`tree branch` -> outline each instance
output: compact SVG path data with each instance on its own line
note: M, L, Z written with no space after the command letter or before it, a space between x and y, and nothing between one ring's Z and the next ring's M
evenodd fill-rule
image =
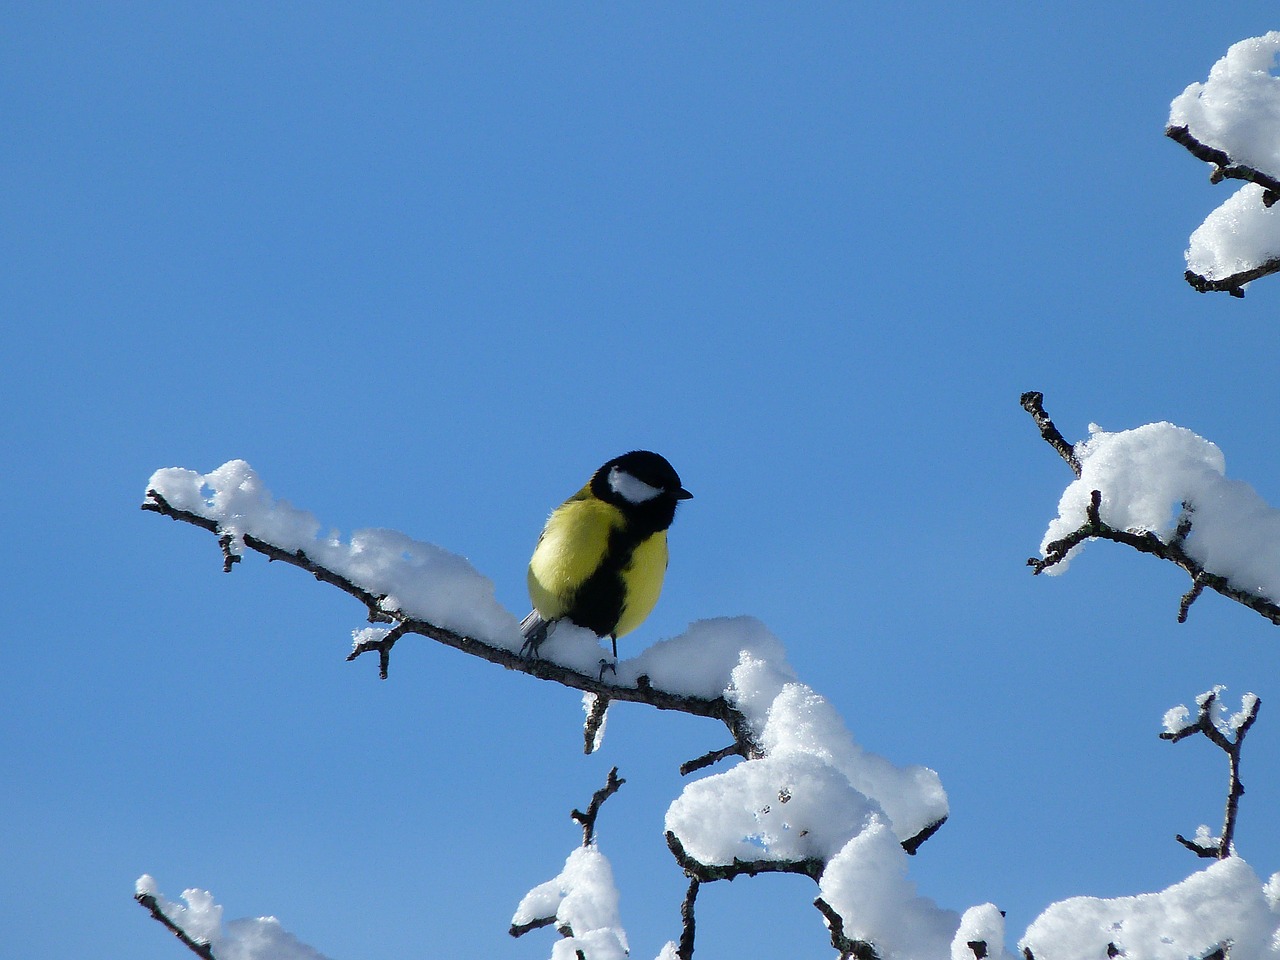
M151 916L166 927L189 949L204 960L216 960L209 943L194 939L183 929L163 912L156 897L148 893L137 893L134 898L137 902L150 912Z
M590 846L594 839L595 824L600 808L604 801L614 794L627 781L617 776L618 770L615 765L608 774L605 786L595 792L585 814L575 808L571 813L571 818L583 827L583 847Z
M1214 185L1225 179L1236 179L1252 182L1264 188L1263 203L1269 209L1280 197L1280 181L1256 169L1243 164L1235 163L1226 151L1204 144L1190 134L1187 126L1167 126L1165 133L1167 137L1182 145L1197 158L1215 167L1209 178Z
M1081 476L1081 466L1071 444L1067 442L1059 430L1043 409L1043 394L1036 390L1022 393L1020 400L1022 406L1032 417L1040 431L1042 437L1062 458L1070 466L1077 478Z
M817 882L825 868L825 862L817 857L794 860L768 860L744 861L735 857L731 865L703 864L688 854L677 836L670 830L665 835L669 847L678 864L688 876L705 883L720 880L732 880L740 876L754 876L764 873L789 873L806 875Z
M1218 279L1211 279L1188 269L1184 274L1186 281L1198 292L1227 292L1232 297L1243 298L1245 294L1243 288L1245 284L1280 271L1280 257L1274 257L1255 267Z
M1102 539L1127 545L1139 551L1174 563L1186 571L1192 579L1192 586L1181 599L1177 622L1185 622L1191 605L1206 587L1253 610L1273 623L1280 624L1280 606L1266 597L1234 585L1227 577L1210 572L1186 552L1184 544L1192 529L1192 505L1185 503L1174 535L1168 543L1149 531L1135 532L1114 528L1100 518L1102 492L1093 489L1085 521L1078 529L1046 546L1044 558L1028 558L1027 563L1036 575L1061 562L1072 548L1089 539ZM1048 420L1041 405L1042 395L1038 393L1022 394L1023 405L1041 425L1041 417ZM1045 428L1041 426L1042 436L1066 459L1062 447L1071 448L1064 441L1057 442L1045 433ZM1081 476L1076 462L1073 467L1076 477Z
M695 930L696 926L695 917L695 903L701 882L696 878L690 878L690 883L681 906L682 931L677 950L677 957L681 960L691 960L694 950Z
M351 595L365 606L370 621L395 624L389 633L378 640L359 643L347 659L352 661L367 652L378 652L381 678L386 678L391 647L406 634L419 635L506 668L614 700L649 704L654 707L723 721L747 755L761 756L760 748L755 744L745 717L722 696L710 698L675 693L655 687L646 675L638 678L635 687L615 684L594 673L586 674L547 660L523 657L519 653L482 638L468 637L421 619L417 619L386 605L387 597L374 594L312 559L303 550L289 551L247 533L238 537L245 547L269 558L301 569ZM224 558L230 555L231 539L216 521L172 506L157 491L149 490L141 508L191 524L214 533L223 543ZM230 570L233 561L224 559L224 570Z
M1225 859L1230 856L1238 815L1239 799L1245 792L1239 773L1242 747L1245 736L1257 717L1260 706L1260 698L1250 695L1252 700L1243 719L1235 727L1235 740L1227 737L1213 722L1212 712L1217 700L1218 690L1203 694L1199 701L1199 711L1196 721L1173 731L1165 731L1160 734L1161 739L1174 743L1198 733L1204 736L1229 756L1229 782L1222 834L1216 842L1208 845L1176 835L1175 839L1198 856L1204 858Z
M864 941L850 939L844 932L842 916L822 898L818 897L814 900L814 905L822 915L830 931L832 946L840 952L840 960L879 960L879 956L872 945Z

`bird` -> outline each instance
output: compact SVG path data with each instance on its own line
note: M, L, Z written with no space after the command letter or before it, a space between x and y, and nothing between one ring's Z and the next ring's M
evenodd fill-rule
M678 503L692 497L667 459L650 451L634 450L607 461L595 471L585 486L549 514L528 566L528 590L534 608L520 624L525 643L521 655L534 656L556 622L564 619L612 640L613 656L617 660L617 638L632 631L646 619L658 600L668 563L667 531L673 521Z

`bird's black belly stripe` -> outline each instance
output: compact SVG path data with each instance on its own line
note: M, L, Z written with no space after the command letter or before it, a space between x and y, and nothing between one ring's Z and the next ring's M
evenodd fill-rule
M566 617L576 624L591 630L599 636L612 635L623 613L625 593L621 572L631 561L635 549L644 538L628 526L611 531L605 556L599 567L578 589L569 605Z

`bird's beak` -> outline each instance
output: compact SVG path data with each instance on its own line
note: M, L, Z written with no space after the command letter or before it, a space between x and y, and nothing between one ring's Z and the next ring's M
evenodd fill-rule
M676 500L684 500L693 498L693 494L682 488L675 493Z

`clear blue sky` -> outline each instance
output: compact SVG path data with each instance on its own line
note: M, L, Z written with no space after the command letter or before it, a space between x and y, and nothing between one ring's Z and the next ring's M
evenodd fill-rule
M414 639L402 643L384 684L372 664L343 662L360 607L297 571L252 560L224 577L213 537L136 509L153 469L248 459L275 493L341 529L386 525L469 556L516 614L525 611L524 564L546 513L605 459L636 446L662 451L696 495L673 528L669 585L650 623L623 642L624 654L706 616L752 613L780 635L800 676L832 700L868 750L940 771L953 817L911 864L921 892L956 910L989 900L1008 910L1011 940L1052 900L1156 891L1200 866L1171 837L1220 820L1226 763L1208 744L1158 741L1162 713L1218 682L1264 699L1245 759L1239 850L1263 877L1280 868L1280 629L1213 595L1176 625L1181 572L1107 544L1092 545L1063 579L1032 578L1025 568L1070 476L1017 405L1021 390L1039 389L1068 437L1168 418L1220 444L1231 474L1280 505L1275 364L1280 281L1262 281L1241 301L1195 294L1181 279L1186 236L1230 190L1207 185L1207 169L1161 135L1169 101L1239 40L1277 26L1274 2L1195 4L520 4L6 4L0 39L0 296L4 305L3 603L9 650L0 683L0 928L12 956L176 958L185 951L130 901L134 878L149 871L172 898L188 885L212 889L231 917L268 914L332 958L546 957L550 933L511 942L504 929L522 893L556 873L579 833L568 818L616 763L629 782L601 814L601 845L613 857L634 957L651 957L677 930L684 882L660 839L680 762L727 742L715 724L631 707L614 710L601 756L581 757L577 696ZM768 877L705 890L699 901L699 958L830 955L807 879Z

